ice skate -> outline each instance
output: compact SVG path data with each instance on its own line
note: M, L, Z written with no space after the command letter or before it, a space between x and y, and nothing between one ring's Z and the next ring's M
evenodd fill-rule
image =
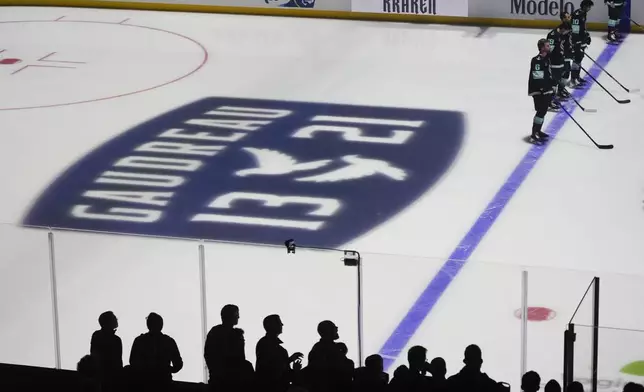
M550 135L547 134L541 131L539 131L538 134L539 139L545 141L549 140Z
M615 32L609 32L607 36L607 42L610 44L617 44L620 42Z
M565 88L561 88L559 92L560 99L561 98L566 99L569 99L571 96L570 92L568 92Z
M541 130L537 131L533 130L533 131L528 141L532 144L541 145L545 143L548 139L548 135L540 131Z

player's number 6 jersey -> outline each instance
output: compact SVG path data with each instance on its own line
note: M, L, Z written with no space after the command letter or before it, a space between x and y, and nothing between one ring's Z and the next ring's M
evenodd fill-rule
M551 94L553 91L553 84L549 58L538 55L532 58L531 65L528 88L529 95Z

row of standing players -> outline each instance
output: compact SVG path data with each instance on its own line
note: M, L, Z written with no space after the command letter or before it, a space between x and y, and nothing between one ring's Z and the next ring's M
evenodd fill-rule
M528 93L533 97L535 113L530 141L534 143L544 143L550 136L541 131L547 110L559 111L562 102L570 98L571 94L565 88L583 88L587 82L580 77L581 66L587 46L591 44L591 38L586 26L587 15L594 5L593 0L582 0L579 9L575 10L572 14L565 12L561 14L561 24L547 34L547 38L538 40L539 54L532 59L529 78ZM618 43L622 38L618 28L626 0L605 0L609 12L608 33L608 42Z

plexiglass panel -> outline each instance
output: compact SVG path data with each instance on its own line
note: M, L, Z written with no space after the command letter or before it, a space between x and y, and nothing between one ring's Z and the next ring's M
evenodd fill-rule
M367 355L378 353L384 356L386 368L389 364L390 373L400 364L406 363L406 351L410 347L408 343L422 319L420 312L416 313L418 317L407 317L408 313L427 285L438 272L442 264L442 260L406 256L368 253L362 254L363 258L364 313L365 349ZM427 355L438 354L431 349Z
M633 382L641 384L644 383L644 330L599 327L599 343L598 390L603 392L609 390L621 391L626 383Z
M150 312L156 312L164 318L164 333L174 338L184 359L185 367L175 376L175 380L185 380L198 381L202 379L202 349L201 340L198 243L189 241L60 231L55 233L56 252L58 275L60 314L60 328L63 368L74 368L81 357L89 352L92 332L99 329L98 316L105 311L112 310L119 319L118 333L123 341L124 364L129 363L130 348L135 337L147 331L146 318Z
M52 313L47 231L27 228L0 223L0 363L11 363L37 366L54 367L55 363Z
M272 314L279 314L284 324L283 333L280 337L289 353L301 352L306 356L319 337L317 330L318 323L324 320L332 320L339 328L340 341L348 346L350 358L357 362L357 269L343 265L343 252L317 250L297 249L296 254L287 254L285 247L269 247L208 242L205 247L208 308L208 328L221 323L220 310L225 304L234 304L240 307L240 319L238 327L245 331L246 357L255 365L255 345L264 334L263 318Z
M528 293L527 370L537 370L543 380L555 379L561 383L563 379L563 365L564 333L572 319L576 321L592 322L592 290L588 288L593 278L593 273L546 268L525 267L528 274ZM589 347L592 341L587 339L581 330L577 343ZM584 360L580 357L575 360ZM588 289L588 295L584 296ZM589 361L584 365L590 365Z
M392 373L399 365L406 363L408 349L418 344L428 349L428 360L442 356L447 362L449 376L462 369L465 348L472 343L481 347L484 362L482 370L495 379L517 385L520 369L520 335L519 320L514 316L521 303L521 270L515 267L499 264L470 262L463 268L462 261L452 260L365 254L365 281L367 308L366 325L369 348L379 341L386 342L382 353L397 358L388 370Z
M483 351L483 370L496 380L508 382L516 389L520 385L522 270L528 272L527 370L538 370L544 380L561 379L563 368L563 333L569 322L575 324L574 377L589 386L592 378L594 273L470 261L465 265L457 260L362 253L363 357L380 352L390 373L406 361L407 350L416 344L428 348L428 359L441 356L447 361L449 375L461 370L465 346L477 343ZM120 320L118 333L124 342L123 362L127 363L133 338L146 331L145 318L152 311L165 317L164 332L176 339L186 366L174 379L199 382L203 380L203 353L198 241L63 231L53 231L57 278L62 368L73 369L81 357L88 353L91 333L99 328L97 319L101 312L112 309ZM204 241L207 329L220 323L220 308L226 304L237 304L242 312L239 327L245 330L247 358L255 364L255 344L264 334L262 322L267 315L279 313L285 325L282 339L289 352L302 351L306 356L318 338L317 325L322 320L333 320L339 328L340 341L348 345L349 355L358 365L358 267L344 265L342 251L297 248L296 254L287 254L286 248ZM48 230L0 224L0 311L4 318L0 326L0 362L54 367L54 347ZM601 273L599 348L599 388L620 388L628 381L644 382L644 357L640 356L644 340L644 313L637 311L644 300L644 279L635 276Z
M574 353L573 376L574 379L583 383L586 391L590 390L593 373L593 328L585 325L575 325L575 332L576 338L574 348Z

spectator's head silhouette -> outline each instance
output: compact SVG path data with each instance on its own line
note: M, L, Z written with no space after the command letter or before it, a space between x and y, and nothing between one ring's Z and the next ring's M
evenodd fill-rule
M427 351L424 347L420 346L414 346L408 350L408 360L410 369L423 369L426 365L425 366L426 360L426 355Z
M239 310L238 306L230 304L224 306L221 310L221 314L222 324L226 326L233 327L237 325L240 317Z
M98 370L98 366L95 358L90 355L86 355L81 358L77 365L77 372L87 377L94 378L97 374Z
M153 312L148 315L146 319L147 327L150 333L154 333L156 334L161 333L161 332L163 328L163 318L158 314Z
M521 385L521 389L525 392L536 392L540 389L540 385L541 381L539 374L534 371L529 371L523 375Z
M332 321L326 320L319 323L317 329L318 333L322 340L334 341L339 339L338 328Z
M642 392L644 391L644 387L643 385L632 382L628 382L623 388L623 392Z
M546 383L544 390L544 392L561 392L562 390L561 386L558 381L552 379Z
M102 330L106 331L115 332L118 327L118 320L112 311L106 311L99 316L98 321L100 326Z
M568 391L569 392L584 392L584 389L583 384L577 381L574 381L569 384L567 389Z
M469 345L465 350L463 363L472 370L480 370L483 362L481 349L476 345Z
M384 370L384 366L383 359L380 355L376 354L367 357L365 361L365 368L374 373L381 374Z
M432 376L436 377L440 379L444 379L446 376L447 371L446 367L446 363L444 359L440 357L436 357L431 361L430 366Z
M401 365L395 370L393 375L395 379L402 380L406 379L409 374L410 370L407 366L403 365Z
M279 336L283 331L283 324L281 320L279 315L274 314L268 316L264 318L263 322L263 326L267 334L271 336Z
M348 353L348 348L345 343L341 342L336 343L336 344L339 350L342 354L342 355L346 357Z

